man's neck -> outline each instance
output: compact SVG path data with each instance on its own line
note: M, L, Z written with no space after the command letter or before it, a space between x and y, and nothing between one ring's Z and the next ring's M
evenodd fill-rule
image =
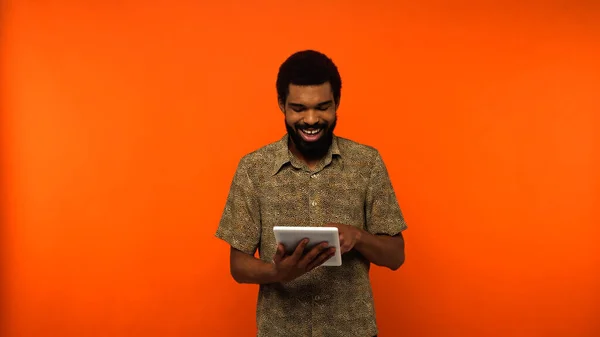
M318 164L326 155L326 154L318 158L309 158L304 156L297 148L290 136L288 144L288 147L292 154L301 161L305 163L311 170L315 169Z

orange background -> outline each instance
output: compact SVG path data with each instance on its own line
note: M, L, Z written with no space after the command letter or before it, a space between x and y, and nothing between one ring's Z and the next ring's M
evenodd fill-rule
M600 336L600 291L599 230L600 180L600 6L594 1L447 1L228 1L2 1L1 81L2 332L4 337L159 336L253 336L255 331L254 314L257 286L235 285L228 271L228 246L213 237L236 164L242 155L282 136L284 120L276 105L275 81L278 65L297 49L314 48L329 54L339 66L344 83L337 134L377 147L385 160L408 223L406 263L397 273L374 267L372 275L381 336Z

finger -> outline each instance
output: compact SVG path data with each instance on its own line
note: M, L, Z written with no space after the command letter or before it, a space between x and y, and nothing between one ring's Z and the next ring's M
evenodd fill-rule
M273 258L273 262L276 264L279 264L285 254L285 248L283 244L278 244L276 252Z
M332 247L324 251L314 260L308 265L307 270L308 271L309 271L321 265L335 255L335 249L336 248Z
M291 257L292 257L293 261L299 261L302 256L304 252L305 248L308 243L309 240L307 239L303 239L297 246L294 252Z
M354 247L356 243L356 240L354 240L350 242L347 245L347 251L351 251Z
M343 254L349 251L349 245L350 243L346 241L343 235L340 235L339 244L340 242L340 253Z
M353 247L352 243L350 242L344 242L344 243L340 245L341 252L342 254L346 253L352 249Z
M328 247L328 243L327 242L323 242L318 245L314 247L299 261L298 266L298 267L302 269L305 268L312 262Z
M314 260L309 263L306 269L307 272L321 265L335 254L335 248L331 247L331 248L325 250L320 253Z
M343 253L345 252L343 248L347 245L346 241L343 235L344 234L340 234L339 239L339 241L341 253Z

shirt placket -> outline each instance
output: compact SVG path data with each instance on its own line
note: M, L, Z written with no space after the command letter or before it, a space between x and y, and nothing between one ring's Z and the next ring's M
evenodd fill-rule
M319 186L320 170L315 172L308 172L309 199L309 203L308 207L309 211L309 222L311 226L319 226L322 224L318 223L321 219L319 210L321 206L320 203L321 201L319 197ZM319 301L321 300L318 289L314 289L311 295L311 326L312 336L321 336L321 328L318 324L319 320L318 318L321 313L319 309Z

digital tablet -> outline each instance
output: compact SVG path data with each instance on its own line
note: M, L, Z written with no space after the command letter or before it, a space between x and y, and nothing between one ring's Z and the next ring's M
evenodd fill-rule
M294 226L274 226L273 229L274 234L277 244L282 243L286 249L286 253L291 254L303 238L309 239L309 242L306 248L306 251L323 242L328 242L329 246L327 247L335 247L335 255L322 264L322 266L341 266L342 262L339 239L338 229L335 227L316 227Z

